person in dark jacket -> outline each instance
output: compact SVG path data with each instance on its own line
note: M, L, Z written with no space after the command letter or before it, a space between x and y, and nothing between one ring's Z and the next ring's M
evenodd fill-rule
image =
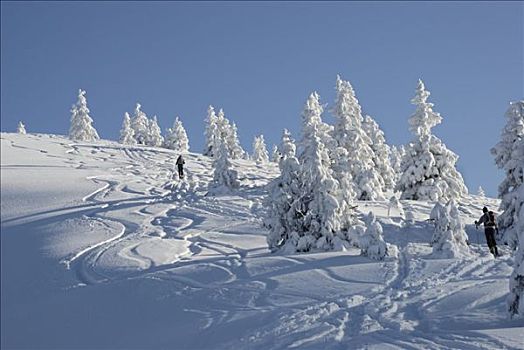
M484 228L487 244L490 251L495 257L499 256L498 251L496 244L495 237L495 232L499 233L498 232L498 228L496 222L494 213L492 211L488 211L488 207L483 207L483 214L478 221L475 221L475 225L478 227L479 225L484 224Z
M179 156L176 161L176 166L177 164L179 178L182 179L184 176L184 169L183 169L185 162L182 156L183 155L179 155Z

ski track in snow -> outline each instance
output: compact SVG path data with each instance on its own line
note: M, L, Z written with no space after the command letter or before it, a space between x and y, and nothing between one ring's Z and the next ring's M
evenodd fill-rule
M67 268L74 272L80 284L87 287L132 279L149 278L192 288L197 295L204 295L215 302L216 308L189 308L185 311L202 316L202 330L225 326L237 317L234 312L258 312L264 317L271 315L269 324L250 330L238 339L215 344L215 348L318 348L331 349L348 348L363 349L379 344L401 349L506 349L511 347L493 337L477 333L472 329L456 332L432 326L430 310L463 291L490 285L494 281L490 271L503 269L512 264L508 253L498 260L492 259L482 246L472 245L473 255L467 258L449 260L441 270L427 272L432 258L418 251L415 243L409 243L408 234L419 235L429 227L417 220L414 226L407 226L396 242L399 246L399 258L379 262L384 276L383 281L362 294L348 289L344 295L338 292L330 296L319 297L307 291L286 289L280 277L284 273L279 269L256 273L249 269L250 263L269 257L291 271L289 275L306 270L335 285L354 283L354 279L341 275L319 261L310 260L307 254L292 256L272 255L262 246L254 251L235 244L236 228L261 226L256 209L265 190L257 184L271 177L270 172L260 179L255 172L246 174L242 184L247 191L231 196L209 197L207 185L212 177L212 172L188 166L186 179L173 179L176 154L148 148L61 143L67 149L61 157L71 166L82 170L97 166L88 161L111 163L112 167L103 174L89 177L99 188L80 199L93 209L84 213L85 217L120 229L110 238L83 248L62 261ZM427 204L403 203L404 211L427 212ZM160 245L165 256L148 255L148 245ZM282 304L275 301L279 298L296 298L298 303ZM261 234L263 229L249 230L249 240ZM471 310L479 303L473 302L464 307ZM192 156L191 161L207 159L201 156ZM28 149L11 141L12 147ZM46 157L57 157L46 152Z

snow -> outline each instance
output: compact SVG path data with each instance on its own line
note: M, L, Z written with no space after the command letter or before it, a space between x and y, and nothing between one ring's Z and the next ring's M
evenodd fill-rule
M506 246L500 246L502 257L494 259L487 249L483 232L473 226L484 204L496 209L498 200L467 194L457 201L457 209L470 243L470 255L453 258L435 257L429 244L435 227L428 219L435 202L403 200L388 216L389 201L357 201L356 211L361 220L371 211L382 227L384 242L398 247L398 258L387 257L379 262L362 255L357 247L338 251L289 254L269 251L262 222L267 183L279 175L277 165L238 159L229 160L238 172L239 187L223 195L207 195L213 176L212 159L194 152L186 155L186 177L182 182L174 177L177 153L167 149L122 144L102 140L92 143L78 143L58 135L1 133L1 348L12 348L275 349L285 348L326 349L524 349L524 319L507 317L508 280L513 270L514 253ZM413 224L406 225L399 209L413 217Z

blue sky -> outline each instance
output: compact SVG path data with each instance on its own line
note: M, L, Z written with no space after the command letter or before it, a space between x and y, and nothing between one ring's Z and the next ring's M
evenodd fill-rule
M333 105L336 74L351 81L365 113L372 115L382 127L390 144L402 144L410 141L407 120L415 109L410 103L418 79L422 77L444 122L433 130L460 158L458 165L472 193L481 185L493 196L503 175L495 166L488 150L498 141L509 101L524 97L523 46L524 2L94 2L7 2L1 1L1 131L15 131L18 120L24 120L29 132L67 134L71 109L79 88L85 89L95 126L102 138L117 139L124 111L132 112L137 101L149 116L157 115L162 128L170 127L175 117L180 116L187 130L192 150L199 152L203 149L204 118L208 104L224 109L227 117L237 123L242 145L251 152L252 136L263 133L269 146L279 141L282 128L289 128L298 139L302 106L309 93L317 90L325 104ZM331 123L331 115L324 118Z

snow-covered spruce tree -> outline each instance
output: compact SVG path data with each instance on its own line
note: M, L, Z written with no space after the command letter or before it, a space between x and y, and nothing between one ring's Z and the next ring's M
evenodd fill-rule
M131 127L131 120L129 114L130 113L125 112L121 130L120 131L120 137L119 141L123 144L134 145L136 144L136 141L134 137L135 132L134 131Z
M431 134L431 128L440 123L442 119L440 115L432 110L433 104L426 101L430 94L425 88L423 82L419 79L416 95L411 101L416 107L416 112L409 118L410 129L415 138L406 148L406 153L402 161L402 173L395 190L402 192L401 199L420 200L445 201L451 199L458 198L468 192L461 175L455 167L458 156L447 148L439 138Z
M279 162L280 176L271 181L268 186L268 195L264 203L267 213L264 224L269 230L267 241L269 248L273 251L278 249L287 243L289 245L288 249L294 251L296 247L296 242L291 242L290 237L295 232L294 236L298 236L297 232L301 231L301 213L294 210L293 203L299 199L301 195L300 170L300 165L296 156L296 147L288 131L284 130L280 147L281 155Z
M362 125L363 129L371 140L370 146L373 151L374 157L372 159L381 176L384 181L384 191L394 188L396 179L395 172L391 164L391 153L390 148L385 139L384 133L380 128L377 122L370 116L366 115L364 118Z
M252 159L257 163L266 163L269 161L269 157L265 143L263 135L259 135L261 136L256 136L254 137L253 146L253 154Z
M519 170L523 160L519 159L517 146L524 137L524 101L511 102L505 116L507 121L501 135L501 140L490 150L495 157L496 165L505 172L505 177L499 186L498 190L501 201L500 208L502 212L498 219L499 232L503 236L496 238L515 247L517 238L517 233L515 227L515 218L517 214L515 190L522 181L522 174Z
M25 126L22 121L19 121L17 128L17 133L22 134L26 134L26 131Z
M229 152L230 159L242 159L246 157L246 153L241 146L239 141L238 134L238 130L236 125L233 121L226 133L226 145Z
M460 218L457 205L455 200L451 199L445 206L437 202L430 214L430 219L434 221L435 229L431 242L433 249L433 253L440 256L448 258L454 258L470 254L467 242L467 237L464 229L464 225Z
M520 167L516 170L521 173L521 182L512 192L515 194L514 199L515 215L513 225L513 231L516 235L517 247L514 264L514 269L510 277L509 285L510 293L508 297L508 309L511 317L524 317L524 183L522 180L522 175L524 171L524 138L519 140L515 148L516 150L513 152L514 156L521 159Z
M133 118L131 120L131 127L134 132L134 137L137 143L141 145L147 145L148 140L149 136L149 120L146 115L141 109L141 104L137 102L135 109Z
M203 153L206 156L213 157L213 148L219 133L217 122L217 117L213 106L209 105L207 112L207 116L205 120L206 125L204 134L205 136L205 147Z
M92 126L93 120L89 115L89 110L87 106L87 101L85 95L86 91L79 89L78 96L78 100L76 104L72 106L71 112L72 114L71 119L71 123L69 131L69 139L77 141L85 141L90 142L94 141L99 140L99 136L95 128Z
M391 210L393 209L397 210L401 218L405 217L404 216L404 213L402 205L398 199L397 196L394 195L390 197L388 207L388 217L392 216L391 215Z
M162 146L164 142L164 138L162 135L161 129L158 124L157 117L155 116L151 119L150 119L148 124L149 126L149 130L148 135L147 144L154 147L160 147Z
M232 168L232 165L229 159L229 154L226 147L225 143L218 140L213 147L214 147L215 151L213 166L214 167L213 182L213 186L215 189L215 191L228 190L238 188L240 183L238 179L238 172Z
M386 243L383 238L383 228L377 221L374 214L371 211L366 218L366 223L367 227L364 233L360 238L360 244L361 254L370 258L377 260L383 260L387 256L398 256L398 251L396 247Z
M228 157L231 159L241 159L245 157L245 152L242 148L238 139L237 128L235 123L230 123L229 119L226 118L223 109L220 109L216 117L217 134L215 138L221 140L224 144L228 153Z
M486 197L485 196L485 192L482 187L483 186L479 186L477 193L478 196L482 198Z
M271 154L271 162L278 163L279 163L281 155L281 154L277 145L273 145L272 151Z
M185 153L189 151L189 144L187 134L185 130L181 121L176 117L172 128L168 128L166 136L164 143L164 147L170 149L174 150L180 153Z
M350 157L348 164L351 176L355 185L356 197L361 200L379 200L384 199L383 189L385 183L376 165L373 161L375 156L371 146L372 141L363 129L362 124L363 119L360 105L357 100L353 89L350 83L337 76L336 90L337 94L335 105L332 112L336 120L332 134L337 147L341 147L346 150L346 156ZM340 159L338 156L333 160L336 162Z

